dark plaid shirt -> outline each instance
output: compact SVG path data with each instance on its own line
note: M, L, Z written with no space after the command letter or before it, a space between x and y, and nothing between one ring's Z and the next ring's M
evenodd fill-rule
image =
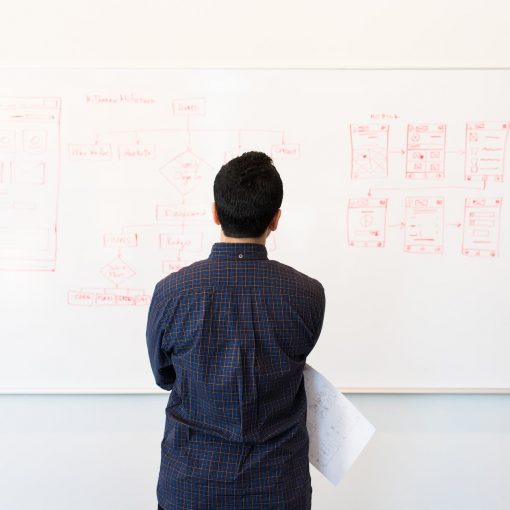
M306 423L306 398L302 373L307 356L315 345L321 330L325 305L324 289L319 282L279 262L268 260L266 248L259 244L216 243L209 257L168 276L157 284L149 311L147 331L147 342L152 369L158 386L171 391L166 413L166 420L157 493L159 504L166 510L215 510L310 509L311 491Z

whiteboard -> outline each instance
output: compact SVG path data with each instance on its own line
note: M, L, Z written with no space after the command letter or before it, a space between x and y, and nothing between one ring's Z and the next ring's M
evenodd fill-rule
M148 305L155 283L167 274L207 255L220 233L209 216L213 177L225 161L249 149L271 154L284 182L283 216L276 234L268 239L269 256L319 279L326 288L327 308L322 335L308 362L345 391L504 391L510 389L510 260L508 135L510 119L510 70L485 70L182 70L2 69L0 90L0 390L6 392L156 392L146 353L145 326Z

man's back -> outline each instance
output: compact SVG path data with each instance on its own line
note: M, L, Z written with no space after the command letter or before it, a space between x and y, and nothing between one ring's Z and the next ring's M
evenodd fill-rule
M165 510L182 509L306 509L310 508L311 490L308 460L308 437L306 429L306 398L302 374L306 358L314 346L321 330L325 304L324 291L320 283L280 263L268 260L265 245L246 243L216 243L209 257L165 278L157 286L150 309L147 336L152 367L159 385L173 390L169 399L158 490L158 501Z

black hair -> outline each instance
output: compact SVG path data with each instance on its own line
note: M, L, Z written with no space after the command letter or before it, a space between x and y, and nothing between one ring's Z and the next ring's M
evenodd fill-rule
M222 166L214 181L214 198L218 215L223 232L226 236L235 238L258 237L263 234L281 205L283 196L283 185L279 174L269 156L261 152L250 151L245 153Z

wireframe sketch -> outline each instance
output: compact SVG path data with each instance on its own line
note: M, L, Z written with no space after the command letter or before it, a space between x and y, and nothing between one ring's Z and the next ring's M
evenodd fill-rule
M0 270L43 271L55 271L57 252L57 212L60 166L60 117L61 99L56 97L2 97L0 101L0 209Z
M445 172L444 164L445 155L446 133L446 124L409 124L407 131L407 141L406 178L411 179L443 179Z
M502 198L468 198L465 202L465 208L463 234L462 251L463 255L479 257L497 257L499 254L499 245Z
M405 202L406 206L405 233L404 251L409 253L430 254L443 254L444 224L444 199L441 197L408 197Z
M489 179L496 181L503 181L505 168L506 149L510 122L472 122L466 124L465 172L465 176L466 180Z
M358 199L350 199L348 205L348 242L349 246L383 248L385 244L386 224L387 199L373 198L362 198Z
M356 179L367 178L386 177L388 174L388 141L389 125L385 124L350 125L351 151L351 178Z

